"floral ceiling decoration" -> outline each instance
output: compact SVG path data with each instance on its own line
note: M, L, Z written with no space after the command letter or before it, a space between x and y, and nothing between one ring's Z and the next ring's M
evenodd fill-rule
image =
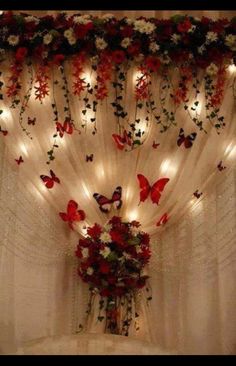
M69 15L62 12L54 16L37 17L23 13L17 14L10 11L0 13L0 138L4 140L11 157L9 162L24 184L25 188L37 196L42 204L50 204L61 224L76 243L76 231L81 237L76 254L80 260L79 275L91 286L91 297L98 293L107 299L100 304L100 310L106 310L107 318L106 328L126 335L130 323L129 310L123 318L118 313L118 303L124 295L127 308L142 276L142 270L149 260L149 250L142 258L145 238L157 235L181 218L187 206L196 204L200 208L205 186L214 183L214 176L231 168L236 155L236 119L235 110L236 88L236 18L214 20L204 17L200 19L189 16L175 15L168 19L162 19L140 17L136 19L126 18L119 19L109 14L100 17L79 14ZM114 299L111 290L120 281L127 286L119 299ZM118 215L121 219L119 228L106 229ZM135 236L130 232L141 223L144 232ZM125 322L125 329L117 325L119 315ZM127 235L120 241L120 231L125 230ZM95 237L94 228L103 236ZM108 268L112 270L108 277L104 270ZM120 278L115 270L124 271ZM134 241L130 245L126 248L127 240ZM110 240L116 231L115 239Z

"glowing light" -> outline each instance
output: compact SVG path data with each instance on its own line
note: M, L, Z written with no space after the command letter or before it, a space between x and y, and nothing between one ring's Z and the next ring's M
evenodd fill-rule
M24 143L20 143L19 146L19 148L22 152L24 154L27 156L28 156L28 152L26 147Z
M127 217L130 221L135 220L137 219L138 215L138 211L137 210L133 210L129 212L128 212L126 216L127 216Z
M142 77L143 75L144 74L140 71L136 71L135 73L134 71L133 78L133 82L136 86L137 80L137 79Z
M172 164L170 159L167 159L163 161L160 168L161 174L167 174L168 172L168 175L174 175L176 173L177 169L177 168L173 163Z
M2 112L3 111L0 115L0 118L3 120L11 120L9 121L13 122L12 115L10 111L8 110L10 109L4 108L1 107Z
M197 114L201 114L202 108L202 104L203 106L202 102L198 101L194 101L190 107L190 112L194 114L197 113ZM198 104L197 105L193 103L198 102Z
M102 180L105 176L105 174L104 169L102 164L98 164L96 167L96 174L98 178L102 178Z
M197 213L202 210L203 206L202 200L191 199L190 202L191 207L192 205L191 210L195 212L193 213Z
M234 158L236 157L236 146L232 144L230 144L227 148L225 152L227 154L229 159Z
M229 66L228 69L231 74L235 73L236 71L236 66L233 64Z
M92 76L91 72L87 71L83 73L82 78L82 80L83 78L88 85L88 82L91 86L93 79L92 81Z

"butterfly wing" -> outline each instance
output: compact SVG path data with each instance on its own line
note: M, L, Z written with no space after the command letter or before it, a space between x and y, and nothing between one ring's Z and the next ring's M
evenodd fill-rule
M111 200L108 199L104 196L98 193L94 193L93 196L97 202L99 206L99 209L104 213L108 213L110 211L111 207L111 202L112 204Z
M73 126L71 122L67 121L65 121L63 126L63 130L68 134L72 134L73 132Z
M44 175L40 175L40 177L44 183L47 188L50 189L54 186L54 181L51 177Z
M117 186L112 196L112 200L113 204L116 209L120 209L122 205L122 199L121 201L122 192L122 188L121 186Z
M192 133L186 137L184 141L185 148L189 148L192 147L194 139L195 141L197 134L198 133Z
M156 148L161 144L159 143L155 143L155 142L154 140L152 146L154 149L158 149Z
M76 216L78 207L77 201L76 203L74 200L70 200L68 203L67 208L67 213L69 220L70 221L72 222Z
M165 224L169 219L169 218L166 212L158 221L156 225L156 226L160 226Z
M50 174L53 181L57 183L60 183L60 180L55 174L52 170L50 170Z
M139 182L139 186L141 190L140 193L140 202L144 202L147 198L151 188L147 179L144 175L140 174L138 174L137 177Z
M123 150L125 146L125 142L123 138L120 136L116 134L112 134L112 137L116 145L119 150Z
M180 146L181 146L181 144L185 141L185 137L183 128L180 128L179 135L177 141L177 145Z
M60 212L59 215L62 219L63 221L68 222L69 220L67 213Z
M59 131L59 136L62 138L64 134L64 129L61 123L60 122L56 122L56 129L58 133Z
M161 191L162 193L164 189L169 180L169 178L162 178L155 182L154 184L151 188L151 198L152 202L158 204L161 197Z

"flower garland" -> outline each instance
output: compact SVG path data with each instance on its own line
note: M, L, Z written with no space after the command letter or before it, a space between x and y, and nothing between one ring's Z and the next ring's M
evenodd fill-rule
M80 239L77 249L76 255L79 259L79 264L78 273L84 282L88 283L91 294L87 312L90 314L94 295L98 293L101 297L99 304L98 322L105 320L105 330L117 334L128 335L133 316L138 317L139 315L135 306L135 300L139 291L147 285L148 276L143 273L144 268L148 263L151 255L149 243L150 239L148 234L140 230L140 225L138 221L126 222L122 222L120 217L113 216L103 228L97 224L87 229L87 235L84 239ZM102 310L105 311L104 315L100 315ZM151 295L146 299L151 301ZM151 290L146 286L147 291Z

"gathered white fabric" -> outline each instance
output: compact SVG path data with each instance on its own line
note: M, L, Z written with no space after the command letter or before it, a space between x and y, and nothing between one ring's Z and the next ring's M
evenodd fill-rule
M143 230L151 234L152 254L149 270L153 298L147 307L145 298L140 299L139 331L132 331L132 337L151 342L165 349L190 354L235 354L236 333L235 304L236 300L235 275L235 201L236 179L234 162L236 155L236 117L231 85L236 75L228 70L226 91L220 113L225 116L226 126L219 136L213 127L206 124L207 134L198 130L181 107L177 113L177 126L161 134L155 122L142 125L145 143L131 152L120 152L112 140L112 133L117 133L117 126L111 105L113 89L111 89L109 98L98 105L97 133L93 135L93 124L80 113L84 105L76 97L71 98L71 106L76 125L81 131L58 141L59 149L55 151L56 160L47 166L47 152L51 147L55 129L51 107L54 98L51 94L41 105L31 96L26 116L36 117L36 125L30 128L34 140L29 139L18 126L19 110L9 108L10 102L4 101L0 124L8 130L9 134L0 140L0 233L0 353L13 353L24 342L43 337L75 333L79 331L79 324L84 323L88 294L87 285L81 282L77 274L77 260L73 257L79 237L85 233L84 228L97 222L103 226L114 213L129 221L135 219L141 222ZM158 206L152 204L150 198L139 205L138 173L144 174L152 185L160 177L170 178ZM110 198L114 190L119 185L123 187L121 211L114 210L108 215L101 212L92 195L97 192ZM86 219L72 232L57 213L66 211L67 202L73 198L86 213ZM129 123L134 117L134 79L137 69L129 70L124 96L129 115ZM197 137L191 149L176 146L180 126L184 128L185 134L197 132ZM50 167L62 181L51 190L47 190L40 179L40 174L48 174ZM97 323L96 316L93 312L85 332L94 333L103 332L102 325ZM171 217L165 226L157 229L156 222L166 211ZM158 97L160 79L156 75L151 82L154 99ZM63 111L63 101L60 88L56 88L55 94L59 108ZM221 159L226 167L222 172L218 172L217 165ZM25 161L19 167L14 160L21 155ZM197 189L204 193L198 201L193 195ZM204 100L201 101L198 112L204 117ZM70 85L70 66L67 62L65 70ZM94 153L94 162L86 162L86 156ZM4 79L8 77L9 63L5 63ZM151 147L154 140L161 144L156 150ZM59 79L59 70L54 68L54 79ZM154 16L156 12L141 12L146 16ZM27 81L28 75L25 68L22 80ZM220 12L203 14L218 17ZM92 84L94 74L87 70ZM113 343L123 342L119 336ZM128 15L137 17L137 11ZM224 12L223 16L233 16ZM164 17L171 15L163 12ZM25 81L24 90L28 89Z

